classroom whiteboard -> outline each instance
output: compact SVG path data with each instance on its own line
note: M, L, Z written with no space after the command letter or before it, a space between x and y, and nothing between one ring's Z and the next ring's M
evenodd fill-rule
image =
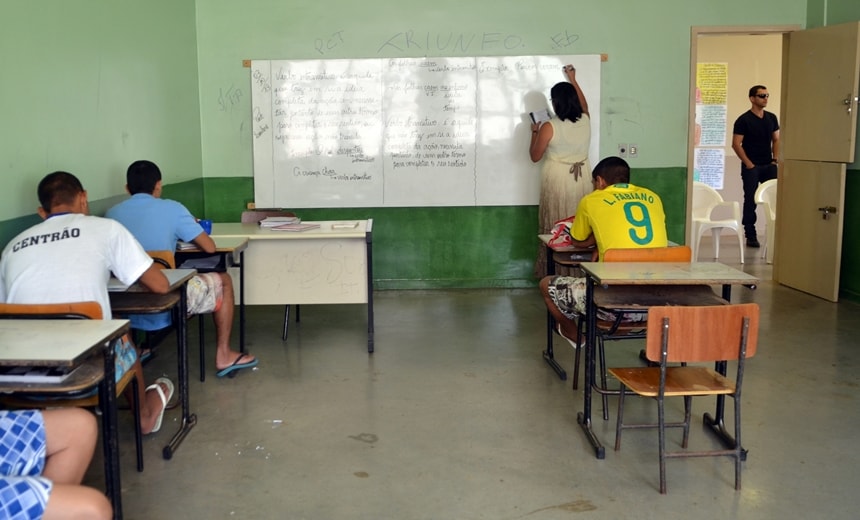
M528 151L531 134L529 112L550 108L549 91L556 82L566 81L561 67L572 62L590 108L592 137L589 160L593 166L599 160L600 110L600 55L548 56L360 59L326 60L253 60L251 74L255 202L258 207L285 207L292 208L537 205L540 185L539 165L531 162Z

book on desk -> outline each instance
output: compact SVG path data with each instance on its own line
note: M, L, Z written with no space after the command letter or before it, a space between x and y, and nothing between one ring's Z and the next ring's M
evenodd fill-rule
M320 224L314 223L295 223L291 224L284 224L268 228L275 231L299 232L306 231L312 229L320 228Z
M283 225L298 224L301 222L301 218L294 216L269 216L259 221L258 224L261 228L275 228Z

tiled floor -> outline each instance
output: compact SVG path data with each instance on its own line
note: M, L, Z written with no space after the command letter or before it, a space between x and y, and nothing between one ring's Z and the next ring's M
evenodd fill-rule
M537 290L393 291L376 293L376 353L367 355L364 306L302 306L302 320L285 343L280 340L282 307L253 307L249 313L249 347L261 360L259 368L232 379L216 379L210 362L207 381L200 384L194 364L190 397L199 422L170 462L161 459L161 449L175 427L178 410L169 411L162 431L146 439L146 470L135 473L129 416L121 416L125 518L408 519L521 519L626 518L857 519L860 502L856 485L860 456L854 445L860 425L860 305L848 302L834 304L773 284L757 250L749 250L744 269L763 278L758 290L735 289L735 300L758 302L762 308L760 352L748 365L744 402L744 445L749 449L741 492L734 491L732 465L729 459L693 459L668 462L669 495L659 496L655 431L627 432L622 452L608 448L605 460L595 460L576 422L582 394L557 378L541 357L545 335L545 310ZM150 380L163 372L175 377L175 358L168 343L146 370ZM636 363L637 344L610 348L611 363ZM614 412L610 421L596 420L596 432L609 447L614 436ZM651 400L631 400L631 416L657 413ZM692 446L713 445L697 420L692 432ZM557 357L570 370L574 352L557 338ZM725 239L720 260L735 266L738 248ZM693 405L697 416L713 407L711 399L698 399ZM102 486L98 456L87 481Z

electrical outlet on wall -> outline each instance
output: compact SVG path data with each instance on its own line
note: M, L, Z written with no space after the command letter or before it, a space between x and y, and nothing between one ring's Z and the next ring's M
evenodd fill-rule
M638 153L639 149L638 150L638 145L634 144L631 143L628 148L628 151L629 157L634 158L638 157Z
M627 157L628 151L628 145L625 143L619 143L618 146L618 156L623 158Z

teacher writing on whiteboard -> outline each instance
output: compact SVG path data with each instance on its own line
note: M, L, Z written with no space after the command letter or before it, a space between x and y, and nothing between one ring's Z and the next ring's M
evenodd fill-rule
M562 69L569 82L560 82L553 86L550 93L555 118L543 123L533 123L529 150L531 160L535 163L544 159L541 170L541 186L539 204L539 234L549 234L555 222L575 214L579 200L591 190L591 176L588 156L591 134L588 106L584 93L577 82L575 68L569 64ZM535 268L537 276L542 277L546 271L545 248L541 247Z

